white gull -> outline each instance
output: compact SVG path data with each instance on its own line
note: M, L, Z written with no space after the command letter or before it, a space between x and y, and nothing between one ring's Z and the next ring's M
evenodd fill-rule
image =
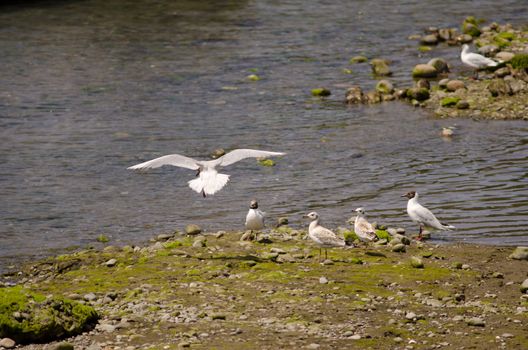
M258 209L258 204L257 200L252 200L250 204L250 208L247 214L245 222L245 226L247 230L258 231L264 228L265 212Z
M249 149L236 149L228 153L217 159L205 161L200 161L177 154L166 155L149 161L132 166L127 169L134 169L132 170L156 168L166 165L170 165L198 171L197 172L196 178L188 182L190 188L206 197L206 195L212 195L221 190L229 180L229 175L217 173L216 167L221 166L227 166L247 158L264 158L272 156L280 156L286 154L279 152L273 152Z
M327 258L327 248L334 247L344 247L346 244L344 240L336 235L335 233L319 224L319 215L315 212L311 212L305 216L303 216L312 220L310 224L309 223L308 235L312 240L320 246L319 253L319 261L321 258L321 248L325 248L325 261Z
M465 43L462 48L461 55L461 59L464 64L474 69L475 69L476 78L478 79L478 70L497 66L499 63L489 58L479 54L475 53L469 52L469 46Z
M373 226L366 218L365 212L363 208L358 208L354 210L357 212L357 216L354 221L354 231L356 235L360 240L364 242L368 242L377 241L378 239Z

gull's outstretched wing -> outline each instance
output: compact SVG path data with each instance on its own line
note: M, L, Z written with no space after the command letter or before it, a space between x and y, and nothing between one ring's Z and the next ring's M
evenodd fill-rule
M160 167L164 165L170 165L195 170L200 169L197 161L191 158L176 154L172 154L170 155L166 155L152 160L129 167L126 169L143 169L156 168Z
M221 166L227 166L237 162L246 158L254 157L257 158L263 157L262 158L273 156L280 156L286 154L281 152L273 152L257 150L249 149L236 149L221 157L219 164Z

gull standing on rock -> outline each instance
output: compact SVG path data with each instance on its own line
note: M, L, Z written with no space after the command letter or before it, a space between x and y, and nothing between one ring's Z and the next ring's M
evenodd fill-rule
M422 240L422 233L424 228L427 227L439 230L451 230L456 228L451 225L441 223L434 215L431 211L421 205L418 201L418 192L412 191L400 197L405 197L409 199L407 205L407 212L409 216L414 222L419 224L420 229L419 233L418 240Z
M250 208L247 214L245 222L245 226L247 230L258 231L264 228L265 213L258 209L258 204L257 200L252 200L250 204Z
M378 239L377 234L376 236L375 230L372 224L367 221L364 209L362 208L358 208L354 210L357 212L357 216L354 221L354 231L356 235L360 240L364 242L368 242L377 241Z
M319 262L321 259L321 248L325 248L325 261L327 258L327 248L334 247L343 247L346 245L345 240L339 237L333 232L330 230L325 228L319 224L319 215L315 212L311 212L303 217L313 220L309 225L308 236L320 246L319 253Z
M286 154L279 152L273 152L249 149L236 149L214 160L200 161L177 154L166 155L152 160L129 167L128 169L144 169L157 168L166 165L170 165L189 169L197 171L196 178L188 182L190 188L198 193L202 193L203 197L214 194L222 189L229 180L229 175L223 174L219 174L216 168L219 166L227 166L244 159L252 157L257 158L264 158L272 156L280 156Z
M489 58L479 54L469 52L469 46L465 43L462 48L461 57L462 62L466 65L476 70L475 71L476 78L478 81L478 70L497 66L499 63Z

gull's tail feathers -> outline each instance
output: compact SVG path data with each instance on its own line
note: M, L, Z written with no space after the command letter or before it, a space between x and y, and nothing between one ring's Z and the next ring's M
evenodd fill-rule
M201 171L198 177L188 182L190 188L194 190L195 192L204 194L204 196L208 195L212 195L219 191L226 185L229 180L229 175L223 174L219 174L217 171Z

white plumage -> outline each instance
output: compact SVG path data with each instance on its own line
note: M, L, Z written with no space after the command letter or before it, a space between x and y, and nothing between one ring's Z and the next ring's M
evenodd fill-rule
M495 67L499 63L489 58L479 54L469 52L469 46L465 43L462 48L461 55L461 59L464 64L474 69L476 73L478 79L478 74L477 70L486 68L491 67Z
M250 204L250 208L246 216L245 224L246 230L257 231L262 230L264 227L265 213L258 209L258 202L254 199Z
M221 166L227 166L247 158L264 158L272 156L280 156L286 154L279 152L271 152L259 150L245 149L236 149L217 159L206 161L199 161L191 158L176 154L167 155L142 163L127 168L132 170L156 168L166 165L170 165L198 171L196 178L188 182L190 188L199 193L202 193L204 197L207 195L212 195L219 191L226 185L229 180L229 175L217 173L216 167Z
M418 239L422 239L422 233L424 228L430 228L438 230L451 230L456 228L451 225L441 223L434 215L430 210L421 205L418 201L418 193L413 191L401 196L408 198L407 208L407 212L410 218L415 222L419 224L420 230Z
M336 235L335 233L319 224L319 215L315 212L311 212L304 216L313 220L309 223L308 236L321 247L325 249L325 260L327 257L327 252L326 248L335 247L344 247L346 244L344 240ZM321 248L320 249L320 253L319 260L321 257Z
M357 216L354 222L354 231L357 236L360 240L364 242L368 242L377 241L378 239L377 234L376 236L375 230L372 224L370 224L366 218L365 212L363 208L358 208L354 210L357 212Z

